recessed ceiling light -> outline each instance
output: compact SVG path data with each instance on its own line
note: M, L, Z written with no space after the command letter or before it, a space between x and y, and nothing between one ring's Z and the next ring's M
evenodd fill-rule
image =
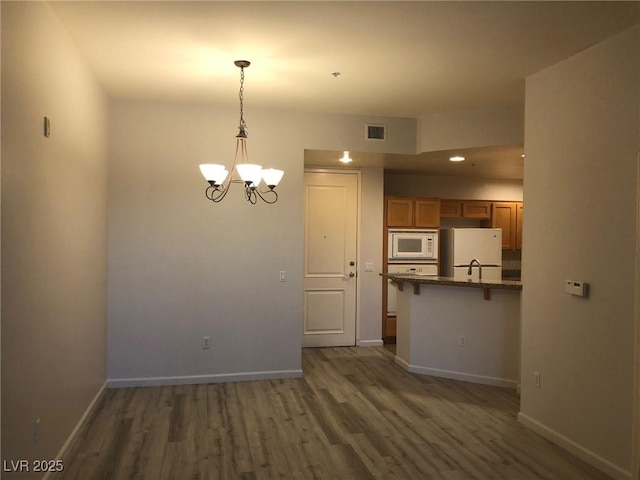
M465 157L461 156L454 156L449 158L449 160L453 162L460 162L465 160Z
M349 151L344 151L343 153L343 157L339 159L339 161L346 164L351 162L354 160L349 157Z

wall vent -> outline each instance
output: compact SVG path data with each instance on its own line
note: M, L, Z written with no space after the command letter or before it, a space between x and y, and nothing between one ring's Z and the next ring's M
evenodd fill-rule
M365 138L368 140L382 141L386 141L386 125L380 124L366 124L365 134Z

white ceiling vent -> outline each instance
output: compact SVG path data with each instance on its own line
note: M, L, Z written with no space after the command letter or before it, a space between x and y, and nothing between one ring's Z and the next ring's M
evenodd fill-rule
M365 138L368 140L382 141L386 141L386 125L380 124L366 124Z

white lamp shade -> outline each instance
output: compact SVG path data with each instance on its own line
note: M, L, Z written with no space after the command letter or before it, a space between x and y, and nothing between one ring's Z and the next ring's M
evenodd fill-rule
M222 185L229 173L229 171L225 169L219 169L214 172L214 176L213 180L216 185Z
M262 166L255 164L249 164L243 163L236 165L236 169L239 175L244 182L250 182L256 187L258 186L262 177Z
M271 168L262 170L262 177L266 185L270 187L276 187L284 175L284 171Z
M202 174L207 181L213 181L217 185L221 185L224 181L229 173L223 165L215 164L202 164L199 166Z

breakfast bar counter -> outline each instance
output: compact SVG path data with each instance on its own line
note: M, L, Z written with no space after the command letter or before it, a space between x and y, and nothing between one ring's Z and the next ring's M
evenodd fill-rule
M520 295L522 288L522 282L510 280L483 281L411 274L381 274L398 288L397 307L396 363L410 372L487 384L516 388L520 380L519 368L520 346Z
M522 282L513 280L492 280L486 281L473 279L456 279L452 277L432 276L413 274L395 274L381 273L382 276L388 278L394 283L400 292L404 289L404 284L408 283L413 285L414 294L419 294L420 290L419 286L422 284L458 287L462 287L481 288L485 293L485 299L489 301L491 289L522 290Z

